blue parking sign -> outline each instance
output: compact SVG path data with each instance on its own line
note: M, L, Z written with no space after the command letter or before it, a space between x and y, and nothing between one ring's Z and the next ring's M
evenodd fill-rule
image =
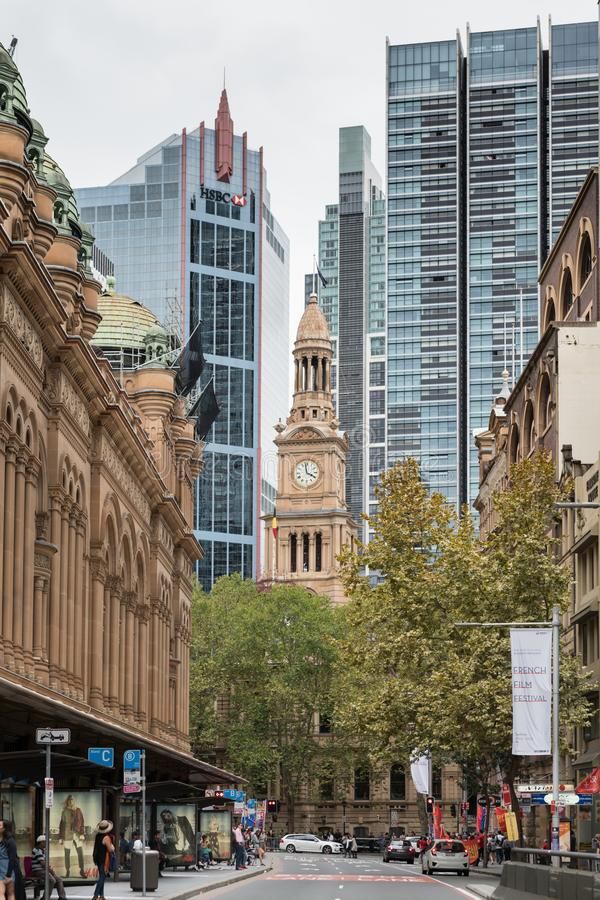
M134 750L125 750L123 757L123 766L124 770L141 770L141 750L136 749Z
M97 765L110 768L114 767L114 748L109 748L93 747L88 749L88 760Z

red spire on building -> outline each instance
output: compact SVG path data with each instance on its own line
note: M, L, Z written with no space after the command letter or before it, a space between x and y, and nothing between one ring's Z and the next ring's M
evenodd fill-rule
M215 168L218 180L228 183L233 173L233 143L234 125L230 114L227 93L224 87L221 95L217 117L215 121Z

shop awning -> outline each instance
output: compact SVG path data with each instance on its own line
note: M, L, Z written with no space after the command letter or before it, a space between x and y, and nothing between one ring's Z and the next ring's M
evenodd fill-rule
M0 751L26 750L35 752L35 731L37 727L71 727L73 737L71 751L66 756L77 761L77 768L91 766L97 773L100 767L88 762L86 748L109 743L119 752L126 748L141 748L157 763L156 768L166 774L172 772L178 776L193 777L194 784L205 785L209 784L232 785L244 783L244 778L195 758L192 754L173 747L138 730L101 717L88 706L71 699L63 698L45 688L43 693L5 677L0 677L0 700L3 712L3 727L0 736ZM65 766L76 763L65 762Z

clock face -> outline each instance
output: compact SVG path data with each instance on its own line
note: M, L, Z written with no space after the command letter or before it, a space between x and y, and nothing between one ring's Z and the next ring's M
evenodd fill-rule
M317 480L319 476L319 468L316 462L312 460L303 460L296 465L295 470L295 478L297 483L302 487L308 487L314 484Z

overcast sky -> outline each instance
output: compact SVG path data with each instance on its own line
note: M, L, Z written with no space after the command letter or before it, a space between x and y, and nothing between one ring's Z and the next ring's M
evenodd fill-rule
M327 202L336 201L338 127L364 124L372 135L374 160L383 175L385 124L385 38L395 43L452 38L459 27L463 36L467 21L475 31L535 25L539 13L545 33L549 13L554 23L593 20L599 10L594 0L553 0L545 7L534 0L512 0L482 4L480 0L432 0L428 3L384 0L97 0L93 3L77 0L34 1L4 4L0 40L6 47L14 33L19 40L15 58L23 76L32 116L40 120L50 140L49 149L75 187L105 184L127 170L142 153L182 127L193 128L204 118L209 124L214 119L226 66L228 95L237 134L247 130L250 147L263 146L273 211L291 239L291 296L293 329L303 301L303 273L311 270L316 240L316 224Z

